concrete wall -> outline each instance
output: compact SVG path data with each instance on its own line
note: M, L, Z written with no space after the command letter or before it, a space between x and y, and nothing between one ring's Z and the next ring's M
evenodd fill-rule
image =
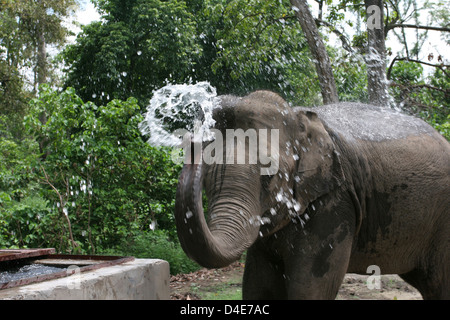
M2 290L0 290L0 299L25 300L130 300L165 300L169 299L169 265L166 261L153 259L136 259L132 261L113 266L103 268L89 272L77 273L72 276L24 286Z

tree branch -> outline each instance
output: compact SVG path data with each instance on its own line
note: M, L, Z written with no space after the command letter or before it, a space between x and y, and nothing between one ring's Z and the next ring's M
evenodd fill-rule
M390 79L390 75L394 64L395 64L396 61L407 61L421 64L438 68L448 77L450 77L450 74L444 69L450 67L450 65L438 64L433 64L425 62L418 60L406 58L401 58L395 57L397 58L394 58L389 67L387 73L387 79Z
M438 91L444 93L445 96L450 96L450 90L447 90L439 88L426 84L421 84L411 85L409 86L397 83L390 83L389 86L392 87L398 87L401 89L406 89L425 88Z
M65 202L62 195L59 191L50 181L47 173L44 168L44 167L40 166L44 174L45 178L46 179L41 179L52 188L58 196L60 205L59 210L61 214L66 220L68 225L69 233L70 240L72 244L73 249L74 248L78 247L78 244L74 241L71 224L69 217L66 214L63 209L67 203L67 199ZM66 195L70 194L69 193L69 186L68 181L66 181L63 177L62 179L63 181L66 185Z
M320 19L315 19L316 24L325 26L329 28L330 28L330 30L338 36L342 43L343 48L348 51L348 52L353 53L354 51L351 46L346 36L341 32L337 30L334 26L327 22Z
M290 2L301 26L303 32L307 40L309 48L315 60L315 64L324 104L337 103L339 100L334 77L333 75L331 63L324 44L318 30L313 17L305 0L290 0Z
M450 32L450 28L444 27L425 26L421 25L405 24L390 24L386 26L386 29L389 30L396 28L411 28L418 29L431 30L445 32Z

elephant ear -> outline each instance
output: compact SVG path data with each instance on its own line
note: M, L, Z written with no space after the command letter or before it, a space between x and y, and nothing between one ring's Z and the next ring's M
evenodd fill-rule
M298 156L294 187L294 192L296 199L301 204L301 211L305 210L308 205L313 201L339 187L342 183L344 179L344 175L339 157L339 153L335 150L335 146L331 138L316 113L309 111L300 111L297 115L300 124L301 130L295 141L295 145L298 152Z

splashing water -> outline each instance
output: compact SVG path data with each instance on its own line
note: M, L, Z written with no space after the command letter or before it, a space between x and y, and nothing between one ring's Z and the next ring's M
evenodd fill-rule
M180 130L185 130L193 134L195 141L207 141L213 139L213 135L210 129L215 123L212 117L212 111L218 104L216 89L207 82L200 82L194 85L168 85L154 92L154 94L147 109L145 116L145 120L139 124L139 128L142 134L149 136L148 143L154 146L162 146L177 147L181 146L182 141L179 134Z

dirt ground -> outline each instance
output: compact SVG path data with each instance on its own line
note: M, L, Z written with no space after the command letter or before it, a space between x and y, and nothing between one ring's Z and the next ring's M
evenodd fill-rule
M231 299L236 299L240 297L242 278L244 267L242 263L237 262L230 266L222 269L202 269L194 273L172 276L170 282L170 294L172 300L178 300ZM339 291L337 298L339 300L422 300L422 298L419 292L396 275L381 275L381 289L369 289L366 283L369 275L347 274ZM224 292L233 292L229 294Z

